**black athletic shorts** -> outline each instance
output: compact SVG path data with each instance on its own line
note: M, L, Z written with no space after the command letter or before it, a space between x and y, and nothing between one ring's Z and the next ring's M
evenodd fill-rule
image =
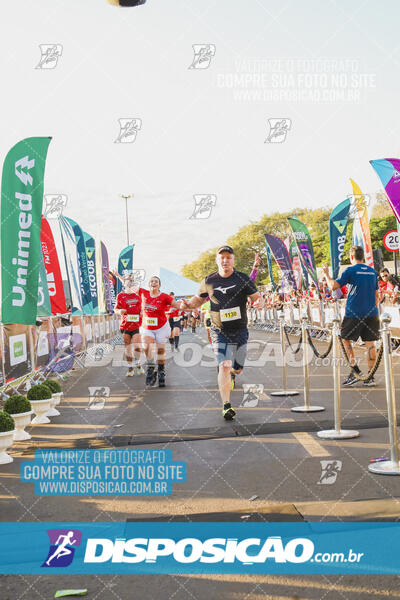
M128 330L120 329L121 333L124 334L128 334L132 337L134 335L139 333L139 329L131 331L132 330Z
M172 317L171 316L168 320L169 324L171 328L172 329L176 328L180 328L181 320L181 319L178 321L174 321L174 318Z
M380 337L380 325L379 316L375 317L356 318L344 317L341 326L341 330L340 334L342 338L346 340L357 341L360 336L363 341L377 341Z

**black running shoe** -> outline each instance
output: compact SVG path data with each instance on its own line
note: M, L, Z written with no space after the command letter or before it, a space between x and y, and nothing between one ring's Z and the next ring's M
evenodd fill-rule
M165 387L165 370L163 369L159 369L158 372L158 385L160 388Z
M156 378L157 376L157 372L156 374L154 366L149 366L148 368L147 366L146 377L146 386L150 386L155 384L153 382L154 378L154 374Z
M230 403L226 403L223 407L222 414L225 420L232 420L234 417L236 413L233 408L232 408Z
M352 374L354 373L350 373L350 374L345 381L343 381L342 385L346 387L352 386L353 385L358 382L358 379Z
M365 387L375 387L376 385L376 383L374 377L370 377L365 381L363 383Z
M154 387L155 385L156 387L157 381L158 373L156 369L155 368L152 377L152 379L150 385Z

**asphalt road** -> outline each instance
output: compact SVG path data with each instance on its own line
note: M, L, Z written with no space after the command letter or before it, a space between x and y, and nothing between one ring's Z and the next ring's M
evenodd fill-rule
M279 348L277 335L252 329L248 363L232 395L232 403L237 410L236 420L228 423L223 420L217 387L215 363L203 331L194 334L186 332L182 335L180 352L169 355L167 367L167 387L145 389L144 376L127 378L119 349L95 366L74 371L64 384L64 399L59 408L61 413L47 425L30 427L31 441L15 443L10 452L15 462L0 467L0 512L2 521L147 521L151 520L224 521L256 520L267 521L397 520L399 515L399 478L369 474L368 465L371 458L388 455L388 439L386 402L382 364L378 372L376 388L355 387L342 390L343 427L360 430L359 438L340 441L319 439L315 432L333 427L332 367L329 360L310 362L311 403L324 407L324 411L306 414L290 411L304 402L301 352L295 357L288 355L288 385L300 393L293 397L275 397L270 394L282 387ZM209 597L254 600L262 598L290 599L297 598L351 599L400 597L398 576L245 576L237 575L193 576L0 576L1 600L42 599L52 598L56 589L87 587L89 599L160 598L160 586L163 598L204 600ZM174 485L172 495L165 497L36 497L32 483L22 483L18 477L21 460L33 459L34 450L40 448L168 448L172 450L174 460L187 461L187 481ZM89 410L91 388L98 388L105 405L99 410ZM395 385L400 389L399 358L394 358ZM245 394L248 385L258 386L255 396ZM357 353L363 361L363 349L358 347ZM330 476L325 466L334 465ZM322 351L327 345L315 342ZM347 374L347 369L342 369L342 380Z

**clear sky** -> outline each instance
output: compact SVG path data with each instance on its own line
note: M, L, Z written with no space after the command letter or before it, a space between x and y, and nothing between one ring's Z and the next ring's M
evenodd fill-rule
M93 235L98 231L109 250L111 265L116 265L118 254L126 242L124 205L118 194L131 193L129 222L131 239L136 245L134 266L146 269L147 274L157 273L160 266L176 271L210 247L221 244L240 227L266 213L298 207L334 206L352 192L348 177L355 179L365 193L374 193L381 187L368 161L373 158L400 157L399 98L400 45L398 39L400 8L397 0L173 0L150 0L137 8L119 8L107 4L106 0L22 0L0 3L2 77L0 154L3 161L8 149L22 138L37 135L52 136L45 175L45 194L62 193L68 196L67 214ZM194 207L193 194L215 194L218 199L209 220L189 219ZM120 118L141 118L141 126L134 143L116 143ZM194 44L213 44L216 50L207 69L190 69ZM39 44L61 44L62 52L54 69L36 69L41 56ZM265 143L269 133L268 118L291 120L290 129L283 143Z

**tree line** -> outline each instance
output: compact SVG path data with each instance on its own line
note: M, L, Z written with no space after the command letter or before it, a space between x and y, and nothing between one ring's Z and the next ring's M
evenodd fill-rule
M332 208L323 207L315 209L309 209L299 208L283 213L276 212L263 216L257 221L244 226L225 241L235 249L235 269L250 273L255 251L263 258L259 271L258 281L263 284L269 283L264 234L269 233L285 239L292 232L286 218L295 215L308 227L312 240L317 268L330 263L329 236L329 218ZM378 193L371 214L370 222L371 242L374 249L378 248L382 250L384 260L393 260L393 254L385 249L382 242L384 234L389 230L396 229L396 219L386 199L382 193ZM182 267L182 274L192 280L199 281L206 275L216 270L215 256L217 247L204 251L196 260ZM343 257L343 264L349 264L348 252L352 244L352 237L353 221L349 221ZM272 259L274 279L279 280L279 269Z

